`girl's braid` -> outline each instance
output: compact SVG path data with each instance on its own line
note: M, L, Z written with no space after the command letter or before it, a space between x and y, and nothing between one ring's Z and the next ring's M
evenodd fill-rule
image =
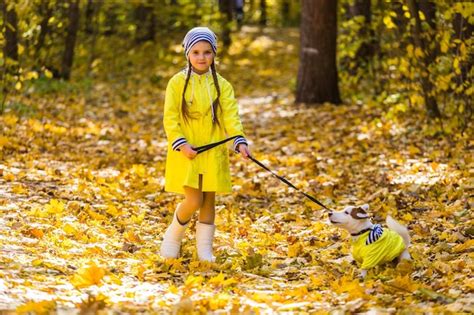
M219 123L217 115L217 111L220 107L220 97L221 93L218 81L217 74L214 61L213 61L211 65L211 70L213 78L214 83L216 87L217 93L217 98L213 101L212 105L214 114L214 121L212 121L218 125L219 125Z
M187 72L185 83L182 95L182 98L181 109L183 116L186 121L189 117L190 116L188 107L186 102L185 95L186 90L189 82L192 70L192 66L191 63L188 63L188 67Z

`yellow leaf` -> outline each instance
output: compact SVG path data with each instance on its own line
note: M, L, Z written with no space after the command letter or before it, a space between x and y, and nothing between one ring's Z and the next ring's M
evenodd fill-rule
M19 184L17 185L16 185L12 187L12 191L16 194L25 194L27 192L25 188L24 189L23 185Z
M407 213L403 216L403 220L407 221L411 221L413 220L413 216L409 213Z
M105 269L98 267L93 261L87 266L79 269L73 277L71 282L74 286L78 288L82 288L94 285L101 285L101 281L105 274Z
M18 121L18 117L14 116L15 115L8 114L3 117L3 123L6 125L11 127L12 126L16 125L16 124Z
M137 265L133 270L134 275L140 280L143 281L143 277L144 273L146 270L144 266L142 265Z
M424 54L422 50L420 49L422 48L417 47L415 50L415 57L419 58L424 56Z
M410 154L411 155L415 155L420 153L421 152L419 148L415 146L411 145L410 145L408 149Z
M408 56L412 57L413 55L414 50L414 46L412 44L408 44L406 48Z
M125 240L126 240L132 243L140 243L141 241L140 237L133 232L134 231L128 230L130 231L126 231L123 235Z
M144 178L146 175L146 169L144 165L140 164L134 164L132 167L133 172L139 176L139 177Z
M38 302L28 302L16 308L16 312L20 314L33 312L36 314L49 314L54 310L56 306L56 302L54 301L42 301Z
M220 293L218 294L213 296L212 299L209 299L209 307L212 311L213 310L223 309L227 304L231 298L229 294L225 293Z
M310 276L311 284L316 288L318 288L324 284L326 279L325 278L324 276L318 274L316 277L316 275L312 275Z
M289 246L288 249L288 257L295 257L299 256L302 252L303 251L303 247L301 243L302 242L297 242Z
M47 69L44 70L44 74L47 78L51 78L53 77L53 73Z
M385 16L383 19L384 24L385 24L388 29L396 28L396 26L393 22L390 16Z
M28 73L27 71L25 78L28 80L34 79L38 79L38 77L39 77L37 72L35 71L29 71Z
M0 136L0 149L6 146L9 142L9 138L5 136Z
M453 68L454 68L456 74L460 74L461 73L461 69L459 65L460 63L460 62L459 58L454 58L453 64Z
M190 275L186 278L185 282L185 286L188 288L197 287L201 286L202 283L204 279L202 276L196 276Z
M7 181L11 181L15 180L15 176L11 173L4 173L3 175L3 179Z
M137 216L135 215L132 215L130 219L133 223L138 224L138 225L142 223L145 217L145 213L143 213Z
M18 90L20 90L22 88L22 84L19 80L15 85L15 89Z
M338 280L331 283L331 288L337 293L349 293L350 300L351 299L362 298L366 296L364 288L360 285L358 280L354 279L351 279L351 278L347 276L343 276L342 278Z
M413 292L419 288L419 286L417 283L413 282L412 281L409 275L404 275L406 276L398 276L392 280L388 282L391 286L395 287L400 290Z
M44 236L44 232L42 230L35 228L33 228L29 230L29 234L30 234L35 237L40 239Z
M56 199L52 199L49 204L45 205L45 211L51 214L58 214L63 212L65 208L65 204L63 202Z
M71 225L70 224L66 224L63 228L63 231L67 234L75 234L77 233L77 229Z
M223 283L225 279L225 278L224 274L220 273L218 275L213 277L210 279L209 279L208 283L211 284L219 285Z
M118 216L122 213L112 204L108 206L106 210L107 213L113 216Z
M470 239L465 242L466 243L460 244L459 244L453 247L452 251L457 253L472 249L474 246L474 239Z

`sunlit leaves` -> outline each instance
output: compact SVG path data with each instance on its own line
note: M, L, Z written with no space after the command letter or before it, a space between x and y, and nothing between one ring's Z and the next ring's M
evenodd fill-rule
M40 315L44 315L49 314L55 310L56 306L56 302L54 301L42 301L38 302L28 302L16 308L16 312L19 314L28 314L32 313Z
M90 262L88 265L81 268L76 272L71 280L71 282L75 287L79 288L83 288L88 287L94 285L102 285L102 279L105 274L105 269L96 265L94 262Z

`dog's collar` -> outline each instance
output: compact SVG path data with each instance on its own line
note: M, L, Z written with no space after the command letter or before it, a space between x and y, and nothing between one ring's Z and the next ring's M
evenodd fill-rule
M351 236L356 237L354 236L358 236L368 231L372 230L372 227L368 228L367 228L360 231L356 233L351 233Z

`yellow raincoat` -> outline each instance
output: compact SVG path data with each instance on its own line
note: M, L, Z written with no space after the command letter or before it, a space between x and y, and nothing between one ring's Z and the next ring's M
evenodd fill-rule
M368 269L380 264L392 261L400 255L405 249L405 245L401 236L395 232L389 229L383 229L383 232L379 239L370 244L366 245L366 241L369 235L370 231L368 231L356 239L352 241L352 256L361 265L361 269Z
M234 140L234 148L239 143L245 143L243 130L238 111L238 106L231 84L221 76L217 75L221 93L220 100L220 109L216 113L220 126L212 123L212 102L217 97L217 93L211 72L200 75L192 72L186 91L185 96L190 115L186 122L181 111L181 104L186 75L186 69L171 77L166 90L163 122L168 141L168 145L165 176L165 190L169 192L184 193L183 185L199 189L199 175L202 174L202 191L210 191L222 193L231 192L231 183L229 165L228 150L225 145L221 145L197 155L192 161L178 151L181 144L187 143L193 147L197 147L222 140L228 137L238 135L243 136Z

